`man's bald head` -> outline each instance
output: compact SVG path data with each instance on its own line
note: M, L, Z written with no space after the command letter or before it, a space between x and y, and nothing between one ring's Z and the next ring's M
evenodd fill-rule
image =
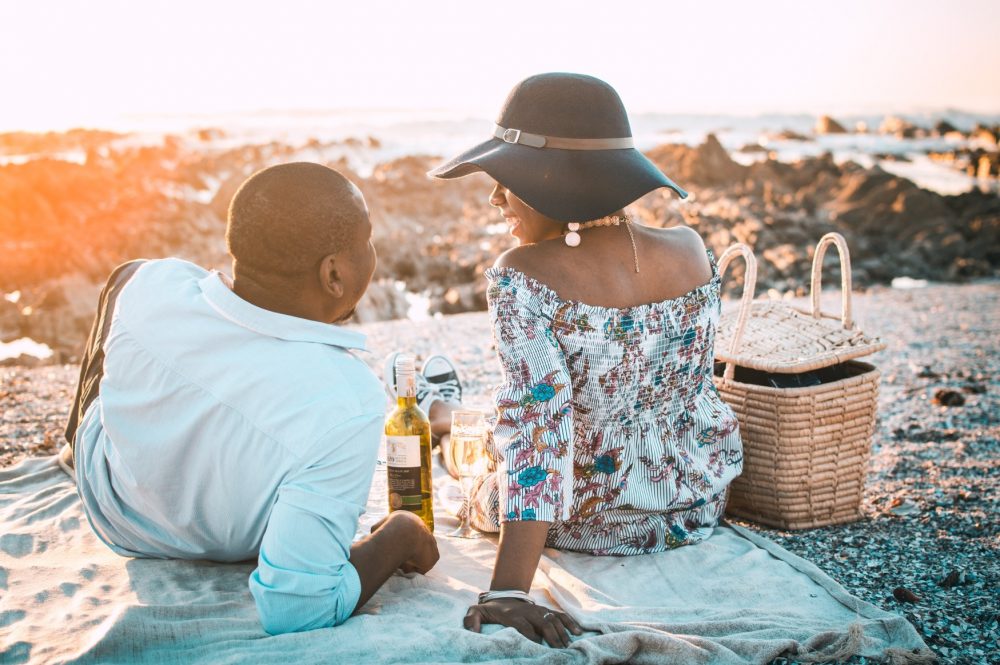
M228 248L234 259L236 271L261 280L293 278L306 275L315 269L323 258L356 244L357 235L368 229L368 211L361 193L354 184L336 171L320 164L299 162L269 167L254 174L242 184L231 202L226 237Z

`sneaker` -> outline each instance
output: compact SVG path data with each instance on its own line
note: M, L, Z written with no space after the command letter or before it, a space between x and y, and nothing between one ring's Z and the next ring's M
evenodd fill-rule
M417 405L425 414L429 413L429 409L431 404L434 400L439 398L434 388L420 371L415 372ZM386 360L384 368L384 379L392 400L396 399L397 395L395 366L397 357L404 352L396 351L389 354Z
M463 388L458 376L457 370L451 360L442 355L433 355L426 360L423 366L422 373L428 383L432 386L438 397L443 401L455 404L461 404L463 392Z

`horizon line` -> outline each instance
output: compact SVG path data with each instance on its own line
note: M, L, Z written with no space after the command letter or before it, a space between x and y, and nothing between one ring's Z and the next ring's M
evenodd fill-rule
M319 117L355 113L397 114L402 113L449 115L451 121L476 120L489 120L492 115L468 108L462 109L443 107L364 106L346 107L278 107L217 111L130 111L117 114L116 118L84 119L79 122L54 122L31 128L0 126L0 135L18 133L64 133L75 130L135 132L139 129L115 127L132 121L160 119L216 119L228 117L311 116ZM1000 124L1000 110L982 111L952 106L929 107L915 106L908 109L856 110L833 112L817 112L808 110L788 111L775 110L738 112L700 111L639 110L628 113L630 117L648 116L741 118L748 119L778 117L818 118L825 115L835 119L855 119L877 117L920 117L952 115L963 115ZM203 126L190 126L188 130L213 128L210 123Z

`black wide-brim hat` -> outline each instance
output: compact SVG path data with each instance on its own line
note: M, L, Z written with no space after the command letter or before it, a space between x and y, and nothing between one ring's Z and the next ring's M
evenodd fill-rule
M592 76L564 73L549 73L529 77L514 87L501 110L493 136L429 172L430 176L446 179L461 177L477 171L484 171L534 209L546 216L562 222L580 222L597 219L615 212L654 189L668 187L685 199L688 194L634 147L631 130L625 109L616 91L608 84Z

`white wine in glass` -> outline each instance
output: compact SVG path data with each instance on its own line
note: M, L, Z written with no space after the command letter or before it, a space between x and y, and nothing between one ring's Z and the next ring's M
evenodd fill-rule
M477 538L481 535L469 524L471 486L476 477L488 473L489 463L486 450L486 430L485 417L481 412L471 411L457 411L453 413L448 455L453 468L457 471L465 504L464 516L461 525L449 536L465 538Z

